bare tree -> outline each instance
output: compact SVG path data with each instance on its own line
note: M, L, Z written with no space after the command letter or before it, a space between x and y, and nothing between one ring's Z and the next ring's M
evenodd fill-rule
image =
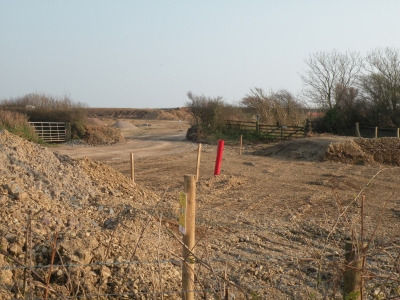
M260 88L254 88L242 99L241 104L249 111L255 114L259 114L261 122L272 124L287 125L297 125L304 121L304 115L302 117L303 107L288 90L281 90L277 92L271 92L267 94Z
M354 85L358 75L362 69L363 60L358 52L347 52L343 54L335 50L330 53L320 52L313 54L304 62L308 65L308 69L304 75L300 75L304 85L303 95L310 101L323 107L333 108L336 103L335 92L335 88L338 84L346 88L350 87Z
M253 88L255 89L250 89L250 93L245 96L241 101L241 104L253 113L261 115L260 116L260 120L263 122L267 122L268 118L271 113L272 106L272 102L273 102L268 95L264 92L262 88Z
M283 89L271 94L271 98L273 102L273 109L272 111L277 124L282 125L299 125L304 122L306 111L305 113L305 108L293 95L293 94L288 91Z
M362 77L360 81L360 85L363 97L369 101L375 109L389 117L391 121L396 127L400 127L400 54L399 49L386 48L384 49L378 49L369 53L366 59L367 63L366 72L368 73Z

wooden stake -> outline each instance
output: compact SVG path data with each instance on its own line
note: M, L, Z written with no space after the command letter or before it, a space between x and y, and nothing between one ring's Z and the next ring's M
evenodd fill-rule
M198 182L199 178L200 162L201 156L201 152L202 144L200 143L199 142L198 147L197 159L196 176L196 182Z
M356 245L354 245L352 241L346 241L345 248L345 259L346 263L344 276L343 299L347 299L362 300L362 259L360 254L361 252Z
M240 142L239 155L243 154L242 153L242 135L240 135Z
M399 138L400 138L400 128L397 128L397 130L396 137Z
M186 233L183 237L183 257L184 261L182 265L182 287L183 291L182 295L182 299L187 300L194 300L194 278L195 280L194 267L195 260L191 252L195 251L194 250L195 242L195 212L196 184L194 175L184 175L184 191L186 194L187 199L186 206Z
M357 121L356 126L356 135L357 137L361 137L359 128L359 124Z
M134 177L134 153L131 153L130 159L131 167L131 178L133 183L135 182Z
M375 138L378 138L378 127L375 127Z

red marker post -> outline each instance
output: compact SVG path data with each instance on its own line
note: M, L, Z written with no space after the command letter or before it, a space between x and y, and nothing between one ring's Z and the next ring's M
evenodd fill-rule
M217 153L216 162L215 166L214 175L219 175L221 170L222 159L224 147L224 142L223 140L219 140L218 144Z

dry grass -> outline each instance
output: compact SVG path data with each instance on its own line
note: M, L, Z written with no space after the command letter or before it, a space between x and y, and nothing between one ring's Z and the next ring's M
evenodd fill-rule
M12 133L22 137L31 141L39 142L39 140L33 128L29 125L27 116L21 113L17 112L4 110L0 110L0 129L6 129Z

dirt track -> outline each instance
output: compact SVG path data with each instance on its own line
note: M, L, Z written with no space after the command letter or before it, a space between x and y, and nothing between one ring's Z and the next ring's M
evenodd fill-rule
M342 253L343 240L350 237L352 229L359 235L360 222L359 215L360 198L355 199L360 192L366 197L365 236L371 236L382 215L383 217L377 236L376 244L387 245L398 244L400 240L399 226L400 220L399 168L384 167L377 164L369 165L352 165L320 160L330 143L344 139L335 137L305 139L278 145L273 152L262 146L256 147L245 145L243 155L238 156L238 146L225 146L221 176L213 176L216 149L216 145L203 145L200 178L197 189L197 236L200 241L206 239L211 246L210 256L233 259L238 257L259 261L258 263L231 263L231 272L237 271L237 282L251 282L259 279L281 287L274 291L276 299L310 294L310 286L304 285L304 275L314 279L314 271L321 256ZM150 129L124 133L129 140L126 144L103 147L59 147L57 151L76 157L84 156L106 162L126 176L130 175L129 152L135 152L135 176L136 182L164 197L164 216L175 231L178 211L178 193L183 190L183 174L195 174L197 145L184 140L185 130L181 131L177 128L177 122L159 122ZM305 258L306 262L292 269L288 264ZM375 260L372 264L375 271L381 262ZM261 153L266 152L270 156L255 156L255 152ZM340 264L336 263L325 270L339 268ZM254 271L259 265L264 271Z

